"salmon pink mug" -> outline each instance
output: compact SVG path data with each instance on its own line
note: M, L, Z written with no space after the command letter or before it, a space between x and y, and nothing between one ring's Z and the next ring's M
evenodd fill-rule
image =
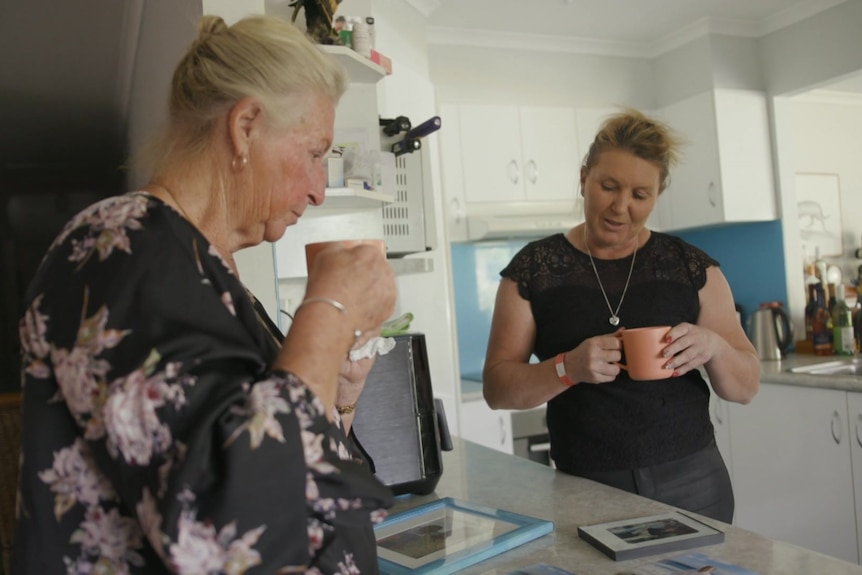
M672 328L668 326L654 326L648 327L628 329L624 330L617 336L621 338L626 363L616 362L620 367L628 371L631 379L640 381L665 379L671 376L672 371L664 368L667 358L661 354L667 344L666 339L667 332Z
M381 239L346 239L348 240L326 241L310 243L305 245L306 265L309 272L316 257L322 251L328 247L339 244L347 248L354 247L363 244L372 245L378 248L385 258L386 252L385 240Z

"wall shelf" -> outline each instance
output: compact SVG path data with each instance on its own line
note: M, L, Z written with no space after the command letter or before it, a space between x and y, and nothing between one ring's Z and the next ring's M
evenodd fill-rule
M358 189L352 188L327 188L325 194L326 199L321 206L310 206L307 214L312 214L329 209L356 209L379 208L383 205L394 202L395 196L371 190Z
M388 260L396 276L409 275L407 274L430 273L434 270L433 260L429 258L390 258Z
M376 83L386 75L385 69L346 46L330 45L320 45L321 49L335 57L337 61L345 67L352 83Z

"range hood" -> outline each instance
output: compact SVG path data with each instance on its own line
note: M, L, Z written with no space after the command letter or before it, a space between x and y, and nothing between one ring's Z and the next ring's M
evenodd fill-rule
M465 208L455 215L454 222L456 226L462 227L460 236L465 236L467 241L513 238L543 237L558 232L565 232L583 221L583 211L582 200L545 201L491 202L467 203Z

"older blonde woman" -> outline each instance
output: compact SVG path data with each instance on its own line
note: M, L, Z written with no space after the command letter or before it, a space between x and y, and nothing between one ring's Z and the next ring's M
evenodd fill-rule
M309 206L324 202L325 179L322 159L332 144L334 109L347 84L343 70L290 24L273 18L249 18L229 27L217 17L204 17L198 38L175 70L170 101L170 127L159 144L152 179L142 190L101 201L73 218L53 244L29 290L20 332L24 363L24 438L20 512L13 572L18 573L208 573L377 572L372 520L382 518L392 496L354 451L348 436L351 414L372 361L347 362L348 350L374 335L395 307L394 273L377 250L366 246L322 252L309 275L306 296L285 339L241 281L233 254L247 246L278 240Z

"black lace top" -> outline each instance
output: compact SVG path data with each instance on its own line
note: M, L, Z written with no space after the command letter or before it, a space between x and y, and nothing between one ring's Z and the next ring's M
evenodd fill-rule
M678 459L708 445L714 434L708 411L709 391L699 372L693 371L680 377L654 381L632 381L625 370L614 381L602 384L578 384L549 401L547 419L551 443L551 455L559 468L568 471L608 471L640 467ZM600 290L588 256L573 246L562 233L528 243L500 274L517 282L520 295L530 301L537 329L534 353L541 361L572 349L589 337L615 332L616 328L609 323L610 312ZM630 284L619 312L620 326L629 328L697 321L699 309L698 291L705 285L707 268L719 263L701 250L673 236L652 231L650 239L637 253ZM611 305L616 309L633 260L628 257L617 260L593 259Z

